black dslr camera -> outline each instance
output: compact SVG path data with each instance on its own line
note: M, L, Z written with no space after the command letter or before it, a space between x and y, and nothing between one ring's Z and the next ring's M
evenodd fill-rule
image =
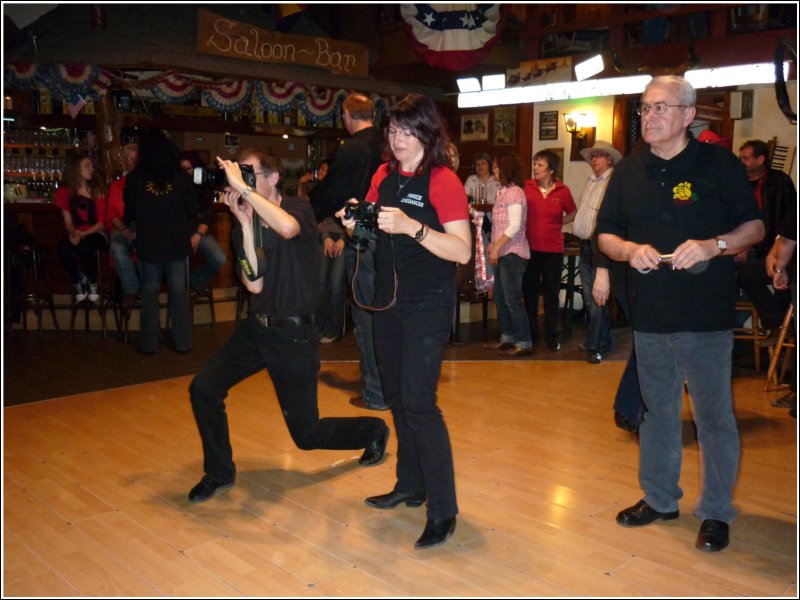
M377 227L377 221L379 209L374 203L364 201L360 201L356 204L349 203L345 205L345 209L344 218L355 220L355 226L352 234L351 241L356 251L362 251L368 249L372 235Z
M193 170L193 180L196 185L208 186L216 190L223 190L228 184L227 178L224 169L220 168L198 167ZM243 181L252 188L256 188L256 176L253 166L242 164L240 165Z

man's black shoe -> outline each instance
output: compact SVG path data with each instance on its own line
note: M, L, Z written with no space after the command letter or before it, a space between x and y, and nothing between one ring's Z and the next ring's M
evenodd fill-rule
M662 513L654 510L644 500L640 500L637 504L622 511L617 515L616 519L617 523L623 526L633 527L646 525L657 520L670 520L679 518L679 511Z
M424 549L438 546L446 542L449 537L453 535L456 525L456 516L443 519L428 519L424 530L421 536L414 545L418 549Z
M362 395L360 395L350 399L349 402L351 405L359 408L371 410L384 411L389 410L392 406L386 405L379 406L367 403Z
M364 466L373 466L379 464L384 459L386 452L386 448L390 433L390 429L384 425L385 430L380 437L368 445L358 462Z
M707 519L702 522L695 545L698 549L709 552L716 552L721 550L728 546L729 542L729 525L722 521L711 519Z
M387 494L377 496L369 497L365 500L366 504L372 507L380 509L392 509L404 502L407 506L414 507L418 507L425 503L426 497L425 492L414 492L410 493L393 491Z
M635 435L639 435L639 426L634 424L628 419L619 413L615 411L614 416L615 425L619 428L630 432Z
M235 482L235 479L222 483L217 482L206 477L204 477L198 484L193 487L188 496L189 501L195 503L203 502L211 498L218 492L224 491L232 488Z
M602 361L602 354L598 352L595 352L588 355L587 361L592 364L600 364Z

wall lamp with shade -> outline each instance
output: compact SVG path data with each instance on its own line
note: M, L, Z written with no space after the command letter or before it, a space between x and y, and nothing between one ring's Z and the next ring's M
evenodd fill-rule
M570 161L582 161L583 159L580 154L581 150L592 147L595 143L596 131L596 119L593 113L589 112L573 112L564 114L564 120L567 132L569 132L572 139L570 155Z

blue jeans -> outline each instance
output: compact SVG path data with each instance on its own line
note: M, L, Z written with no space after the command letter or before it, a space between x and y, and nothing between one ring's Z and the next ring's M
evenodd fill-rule
M591 351L602 353L608 352L613 346L608 304L601 306L596 303L592 295L592 290L595 278L596 270L593 266L593 255L591 244L587 241L582 241L580 248L579 270L581 283L583 305L589 320L585 345Z
M632 341L632 348L615 397L614 410L636 426L640 425L645 409L638 378L635 347L635 337ZM630 322L630 310L626 295L619 295L617 299L627 322Z
M732 331L727 330L710 332L683 332L668 334L634 332L638 374L647 411L640 427L640 484L645 494L644 500L658 512L677 511L683 493L679 485L682 455L682 429L681 416L684 379L691 396L693 418L696 426L700 451L702 484L700 496L694 506L694 513L700 520L713 519L730 523L736 514L732 504L732 492L737 477L740 446L736 419L733 411L731 373Z
M170 317L175 349L182 352L192 350L193 340L190 307L186 284L186 258L164 263L149 263L139 258L139 268L141 284L141 319L139 345L139 350L146 353L153 353L157 349L160 331L159 294L163 278L166 276L168 291L168 312Z
M453 461L448 432L442 414L436 403L436 391L456 300L455 282L445 282L442 289L406 290L393 307L374 315L375 339L385 396L391 405L398 443L397 481L394 489L398 492L425 492L428 506L427 515L429 519L452 518L458 511L456 499Z
M223 267L227 260L226 254L220 247L218 243L212 235L206 235L201 237L198 247L198 251L202 254L205 259L204 264L192 271L190 275L190 283L192 287L197 290L204 290L207 285L220 269Z
M358 345L360 356L360 368L362 380L364 384L362 394L366 403L375 406L386 407L381 382L381 378L377 363L373 330L373 313L360 308L353 301L351 313L354 325L354 336ZM358 274L352 286L352 293L360 303L370 305L375 298L375 278L374 255L375 242L373 239L369 250L359 253L355 251L351 244L346 244L345 251L348 281L353 282L353 276L356 266L356 260L358 253Z
M225 404L225 399L231 387L265 368L269 372L283 416L296 446L304 451L318 448L333 449L363 449L384 433L385 421L372 417L340 418L320 418L317 394L317 377L319 370L319 350L315 325L276 327L263 327L252 315L206 363L190 384L190 397L204 452L204 470L208 478L218 482L226 482L234 479L236 471L233 460Z
M320 266L320 296L319 305L316 315L316 320L320 333L324 337L338 338L342 336L344 325L344 313L347 288L346 275L346 263L344 250L338 257L325 256L324 245L321 250L322 255Z
M522 280L529 260L512 253L499 258L495 271L494 292L494 300L497 310L501 333L501 342L513 343L518 347L528 349L532 348L531 331L528 316L522 301Z
M119 230L115 229L112 233L109 248L109 252L121 282L122 290L125 295L135 295L139 293L139 280L136 269L131 258L131 254L136 248L136 239L130 239L124 235Z

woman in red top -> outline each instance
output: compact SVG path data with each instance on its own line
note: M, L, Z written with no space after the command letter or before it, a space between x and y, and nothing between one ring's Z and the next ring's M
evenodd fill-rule
M369 506L387 510L401 504L418 507L427 501L427 523L415 546L421 549L443 544L455 530L457 507L452 456L448 432L436 401L436 390L456 302L455 263L467 264L471 255L471 238L466 194L452 168L445 148L446 136L443 122L432 99L413 93L391 108L386 132L393 158L374 174L366 200L377 204L377 242L375 256L374 340L385 401L391 405L398 442L397 483L391 492L365 499ZM349 229L354 227L354 219L344 219L343 224Z
M559 157L547 149L535 154L533 158L534 180L526 180L524 189L528 207L527 234L531 255L523 280L522 290L531 328L532 342L536 344L538 336L538 303L540 292L543 297L545 317L545 334L547 347L554 352L561 349L557 334L557 324L564 245L562 229L563 225L572 221L577 210L569 188L554 177L560 165Z
M58 245L58 255L61 263L67 272L74 289L77 303L87 299L93 302L98 301L97 279L98 275L95 252L105 247L106 241L104 228L105 196L105 189L95 171L92 159L88 154L81 153L70 157L62 175L63 184L55 194L54 203L61 210L67 234ZM78 260L86 272L79 271Z

